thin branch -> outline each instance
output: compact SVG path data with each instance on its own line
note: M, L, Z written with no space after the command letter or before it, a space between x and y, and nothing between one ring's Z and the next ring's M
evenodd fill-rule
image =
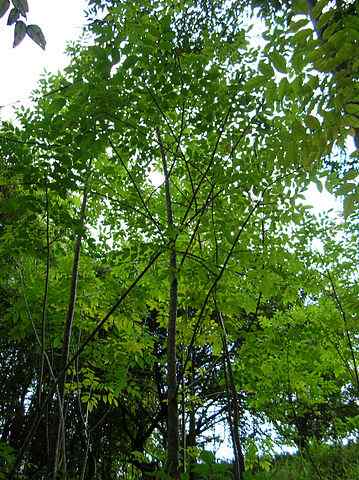
M123 160L118 150L113 143L111 137L109 137L109 142L112 148L116 155L116 156L120 161L131 181L144 208L147 213L153 224L157 229L161 237L163 237L163 233L161 227L156 220L152 215L146 203L145 202L141 192L132 174Z
M45 198L46 220L46 266L45 281L42 314L41 337L41 369L39 387L39 404L41 404L42 394L42 387L44 374L45 358L46 327L47 314L48 296L49 281L50 263L50 248L49 225L49 204L48 187L46 181L45 190Z
M335 301L336 301L337 307L342 317L345 329L346 336L348 345L353 363L355 377L357 389L358 394L359 392L359 375L358 370L353 344L349 333L348 324L345 311L342 305L341 301L339 297L332 277L329 271L327 270L326 274L330 282L334 297Z
M60 398L59 400L62 405L62 410L65 411L65 394L66 372L66 366L68 362L72 333L72 329L74 320L77 297L77 291L79 271L80 257L81 248L83 236L83 230L85 223L88 195L88 185L86 184L83 195L79 218L79 231L75 242L73 263L71 277L70 294L63 338L63 347L61 365L61 374L59 377L59 388ZM64 473L66 472L66 450L64 441L65 439L65 424L60 424L64 422L59 422L58 429L58 444L56 450L53 478L56 479L59 466L59 460L60 446L59 442L62 436L63 463Z
M184 225L194 202L208 173L212 167L214 162L215 156L218 150L219 144L224 132L231 112L231 108L229 108L220 126L219 131L215 145L212 152L211 157L203 174L197 186L196 187L185 213L180 223L181 227Z
M167 159L163 147L163 143L159 129L157 128L156 133L162 159L163 171L165 179L165 189L167 220L170 245L169 260L169 277L170 281L169 302L167 337L167 437L167 464L168 473L175 478L178 476L178 445L179 441L178 434L178 407L177 400L176 345L177 306L178 302L178 283L176 243L175 227L170 184L170 178L167 163Z
M209 300L212 294L215 290L223 275L225 271L229 261L245 228L250 220L253 214L262 202L261 198L251 209L246 218L242 224L235 238L224 262L221 269L216 278L209 289L206 296L201 308L197 321L194 328L191 340L188 347L188 351L185 362L183 368L182 375L184 374L189 358L190 353L193 348L196 337L203 319L206 308Z

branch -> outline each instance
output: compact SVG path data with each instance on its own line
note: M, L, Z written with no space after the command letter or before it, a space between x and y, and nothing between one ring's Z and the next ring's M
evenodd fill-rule
M133 185L146 212L147 212L148 216L154 225L157 229L161 237L163 237L163 235L161 227L156 220L152 215L149 209L144 200L141 192L132 174L123 160L117 149L113 143L111 137L109 137L109 142L113 150L123 166Z

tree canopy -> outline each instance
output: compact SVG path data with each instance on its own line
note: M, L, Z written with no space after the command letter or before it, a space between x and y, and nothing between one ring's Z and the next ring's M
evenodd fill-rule
M0 377L0 479L147 479L248 478L257 469L267 470L278 447L293 447L310 462L312 448L357 439L359 425L358 322L358 151L348 147L350 135L358 148L359 111L358 80L359 11L355 2L304 1L242 2L187 0L181 2L89 0L84 40L67 48L71 61L62 73L42 77L34 94L31 108L18 107L15 120L0 123L0 249ZM325 187L344 201L341 215L313 215L304 194L312 181L320 191ZM219 424L234 452L229 464L215 462L213 438ZM10 2L0 2L0 14L6 12ZM26 3L12 1L21 14ZM323 479L319 467L313 473Z

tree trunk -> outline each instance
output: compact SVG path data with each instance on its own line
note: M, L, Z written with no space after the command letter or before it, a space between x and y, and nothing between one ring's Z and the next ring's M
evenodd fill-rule
M165 180L165 187L167 222L169 240L170 244L169 253L169 274L170 282L168 323L167 332L167 400L168 404L167 423L167 471L171 478L175 479L179 478L179 439L178 416L177 385L177 376L176 367L177 363L176 356L176 333L177 311L178 292L177 261L175 233L170 184L170 177L167 164L167 161L159 129L157 129L157 136L162 158L163 171Z
M65 434L65 395L66 369L69 358L70 345L77 297L77 290L80 256L83 234L83 229L85 222L88 194L87 185L84 190L79 219L79 231L76 237L74 249L74 255L71 278L70 295L67 314L64 331L62 356L60 368L59 384L59 416L58 425L57 444L54 461L53 476L54 480L56 479L61 462L63 471L66 479L66 457ZM62 449L62 459L60 455Z
M222 341L224 354L223 358L224 370L228 400L228 418L232 439L233 448L235 460L234 469L234 476L235 480L241 480L244 478L245 466L244 458L240 436L239 428L240 418L240 409L236 387L235 385L228 347L226 332L222 316L220 312L216 315L222 331Z

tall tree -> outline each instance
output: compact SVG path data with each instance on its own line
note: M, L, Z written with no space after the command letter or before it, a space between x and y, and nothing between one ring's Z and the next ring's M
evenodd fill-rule
M88 44L70 47L71 62L64 72L41 80L31 109L19 109L17 124L2 123L0 149L3 175L1 231L2 245L2 331L7 332L0 353L6 395L0 410L1 435L5 446L14 449L3 469L8 478L15 478L18 469L29 478L61 474L73 478L149 478L162 469L171 478L196 474L197 460L209 446L208 433L218 421L229 423L236 460L235 478L243 479L252 435L247 417L271 419L285 442L295 441L303 450L314 437L327 441L336 427L335 414L355 396L357 369L353 272L343 265L355 259L354 240L343 245L330 222L318 226L303 204L303 192L312 180L322 189L321 179L341 127L331 131L332 98L322 104L328 85L304 67L296 35L287 32L287 19L268 11L264 48L253 48L249 21L243 13L243 6L224 2L120 2L95 0L89 3ZM354 208L346 210L348 239L354 215ZM324 255L319 255L313 245L315 238L325 244ZM316 362L315 372L307 356L302 354L309 351ZM14 375L9 369L8 355L15 359Z

